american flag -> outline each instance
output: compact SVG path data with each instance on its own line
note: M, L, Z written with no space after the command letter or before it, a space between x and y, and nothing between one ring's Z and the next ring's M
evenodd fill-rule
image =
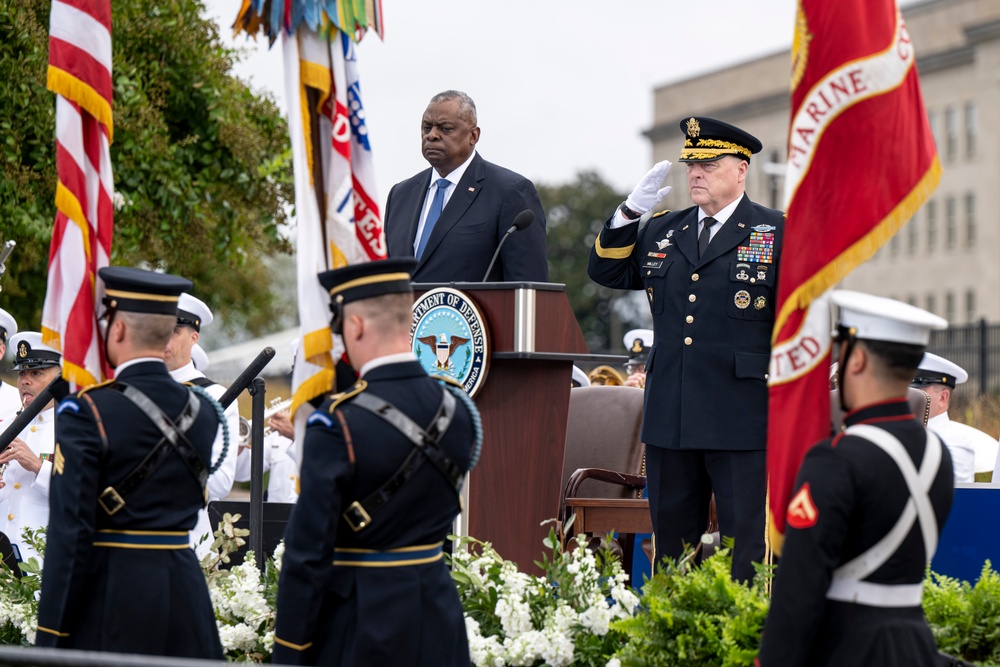
M113 230L113 184L110 149L113 132L112 109L112 66L111 9L109 0L54 0L51 8L47 86L56 96L56 159L58 178L55 219L48 267L49 273L42 323L44 341L62 352L64 377L75 386L85 386L101 380L110 374L104 355L102 339L97 323L98 289L97 270L109 263Z

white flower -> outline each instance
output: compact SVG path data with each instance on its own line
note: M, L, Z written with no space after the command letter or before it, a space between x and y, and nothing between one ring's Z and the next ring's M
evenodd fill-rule
M606 635L609 629L609 624L612 617L612 612L603 600L601 604L588 607L579 616L580 623L586 629L598 636L602 636Z
M285 544L283 538L274 549L273 556L274 568L280 572L282 563L283 555L285 551Z
M606 663L605 667L621 667L621 663L619 659L617 658L612 658Z
M220 640L225 652L236 651L252 652L257 649L258 637L257 630L245 624L227 625L217 621Z

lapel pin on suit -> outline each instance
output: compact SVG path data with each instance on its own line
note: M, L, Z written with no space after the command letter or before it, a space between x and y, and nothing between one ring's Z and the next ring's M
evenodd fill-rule
M471 187L471 185L468 189L469 192L475 192L475 187Z

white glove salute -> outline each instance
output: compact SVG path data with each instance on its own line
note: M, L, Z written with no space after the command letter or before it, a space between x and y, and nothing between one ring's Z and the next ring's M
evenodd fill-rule
M639 214L644 214L656 206L671 192L672 188L668 186L661 188L659 187L669 172L671 165L671 161L665 160L654 165L639 182L625 202L627 208Z

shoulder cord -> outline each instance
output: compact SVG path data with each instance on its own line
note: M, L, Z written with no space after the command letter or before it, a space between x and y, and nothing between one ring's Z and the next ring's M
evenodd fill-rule
M474 433L474 442L470 458L469 472L475 468L480 457L483 440L483 430L480 413L472 400L464 390L449 383L445 382L441 382L442 386L456 397L462 402L468 411L472 422Z
M196 394L208 400L216 415L220 422L223 432L223 448L216 462L211 465L208 472L209 475L214 474L221 466L227 455L230 444L230 434L228 424L221 404L203 388L194 384L188 384L189 388Z

